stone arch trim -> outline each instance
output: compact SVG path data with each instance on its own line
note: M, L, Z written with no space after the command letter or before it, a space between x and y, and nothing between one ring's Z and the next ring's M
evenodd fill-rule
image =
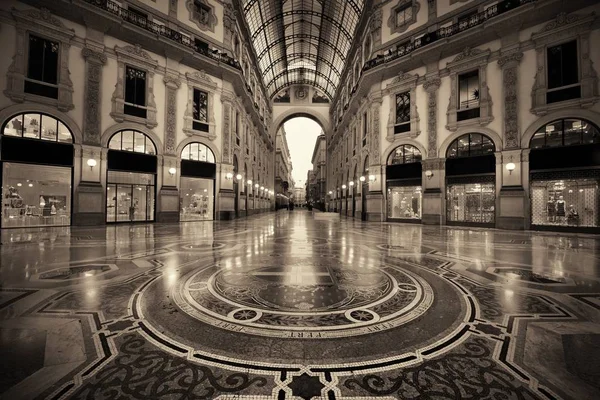
M423 144L415 140L408 138L402 138L395 141L389 146L385 150L382 157L382 161L384 161L383 165L387 165L388 159L392 152L398 147L402 145L411 145L415 147L420 151L422 156L422 160L427 159L427 151Z
M440 158L446 158L446 153L449 146L454 140L466 134L471 133L477 133L482 134L486 136L491 139L494 144L495 148L495 152L499 152L504 148L503 145L502 138L494 131L490 129L481 127L465 127L460 129L448 136L440 146L438 154Z
M176 154L178 158L181 158L181 153L185 146L191 143L200 143L208 147L212 152L215 158L215 163L218 164L220 163L220 155L217 149L215 148L213 143L209 140L199 137L188 137L179 143L176 149Z
M521 139L521 148L526 149L530 148L530 141L537 130L553 121L566 118L577 118L587 120L593 123L600 128L600 113L584 109L573 109L566 109L557 111L546 115L533 122L524 132Z
M0 110L0 127L4 125L8 119L15 115L30 112L38 112L47 114L61 121L70 129L73 136L73 140L74 144L83 144L83 137L82 132L78 124L70 117L66 113L59 111L54 107L42 104L32 103L24 103L22 104L18 104L12 105Z
M156 148L157 155L163 155L163 144L159 137L152 131L146 127L136 123L128 122L118 123L111 126L104 131L101 138L101 146L107 149L109 141L114 134L120 131L125 130L134 130L143 133L149 137L153 142Z
M319 112L313 107L303 107L293 106L293 107L285 111L276 117L277 118L273 121L272 128L274 129L274 133L276 133L280 126L286 121L295 117L306 117L312 119L321 125L323 131L328 132L330 128L329 125L329 120L327 116Z

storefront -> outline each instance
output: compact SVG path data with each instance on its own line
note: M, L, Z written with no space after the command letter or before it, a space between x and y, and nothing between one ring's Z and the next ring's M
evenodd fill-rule
M540 128L534 135L530 143L531 151L529 156L531 213L531 225L532 229L592 232L600 232L600 130L588 121L577 119L562 119L550 123Z
M214 220L214 205L215 187L216 167L214 154L208 147L203 144L194 142L187 145L182 149L181 160L180 203L180 221L199 221Z
M386 170L387 206L387 220L392 221L421 223L422 201L422 169L421 164L422 156L420 152L416 147L409 145L401 145L395 149L390 155L388 159Z
M68 226L71 222L71 211L74 150L72 133L66 125L50 115L32 112L15 115L7 120L2 127L0 143L1 151L1 159L2 215L0 228L47 226Z
M495 185L495 146L491 139L484 135L477 133L470 133L462 136L453 141L448 148L446 156L446 220L448 225L484 226L495 227L496 194Z
M129 130L125 130L116 133L110 140L107 160L106 219L107 223L126 222L142 222L155 221L156 176L157 165L156 148L151 139L141 132Z

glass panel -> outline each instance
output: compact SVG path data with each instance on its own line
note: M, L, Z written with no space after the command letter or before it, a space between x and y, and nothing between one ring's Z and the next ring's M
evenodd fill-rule
M57 120L47 115L43 115L42 119L41 140L57 141Z
M109 170L107 176L107 182L112 183L116 183L148 185L153 186L155 179L155 175L151 174L135 173L132 172L116 171Z
M156 149L154 144L150 138L146 136L145 144L146 148L145 150L146 154L152 155L156 155Z
M560 225L565 226L596 227L600 226L599 219L600 196L599 187L600 179L578 179L576 180L564 180L532 181L531 188L532 224L537 225Z
M493 183L485 183L477 184L465 184L449 185L447 192L447 217L448 221L475 223L493 223L495 219L495 187Z
M23 126L23 115L19 115L14 117L9 121L5 125L3 134L9 136L22 136Z
M562 146L563 144L562 119L561 121L557 121L550 124L546 125L546 146L553 147Z
M582 142L585 144L600 143L600 133L597 127L590 123L586 121L582 121Z
M133 213L131 193L132 189L132 185L117 185L116 195L117 211L117 215L116 222L125 222L133 220Z
M199 144L197 143L192 143L188 146L190 147L189 152L190 150L190 160L199 161Z
M126 151L134 151L134 132L132 131L123 131L122 134L122 143L121 150Z
M145 135L139 132L134 132L134 152L145 153L145 139L146 139Z
M132 193L133 193L133 197L131 206L133 210L131 215L133 221L146 221L147 201L147 186L143 185L134 185Z
M459 75L459 109L474 108L479 107L479 80L478 71L474 71L466 74Z
M107 184L107 192L106 196L107 202L106 207L107 222L115 222L117 213L116 210L116 204L117 204L116 200L117 198L116 193L117 193L115 184Z
M576 145L581 144L582 140L582 121L578 120L566 119L564 122L564 146L572 145Z
M147 192L146 213L146 220L149 221L154 221L155 198L155 187L153 186L147 186Z
M206 179L181 177L180 204L180 221L212 220L214 203L213 190L214 181Z
M388 218L399 219L421 219L421 212L422 190L421 186L411 186L409 187L392 187L388 189Z
M458 143L459 142L455 141L449 146L447 153L447 158L456 158L458 155L457 149Z
M531 148L541 148L545 146L545 135L546 137L545 127L543 127L542 130L535 133L531 141Z
M207 162L214 163L215 163L215 159L214 155L211 150L207 148Z
M109 149L120 150L121 150L121 140L122 132L117 132L110 140L109 145Z
M59 142L72 143L73 141L72 135L70 131L63 123L59 121L58 124L58 140Z
M40 135L40 120L41 114L24 114L24 133L23 137L30 138L34 138L39 139Z
M71 168L13 163L5 162L3 166L2 207L2 227L55 226L70 226L71 202Z
M468 157L469 155L469 135L465 135L457 140L457 156L460 157Z
M396 95L396 124L404 123L410 121L410 92L405 92Z

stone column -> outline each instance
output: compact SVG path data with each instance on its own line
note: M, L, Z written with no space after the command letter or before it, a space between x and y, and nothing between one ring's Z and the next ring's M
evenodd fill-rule
M502 68L503 88L504 142L504 151L497 153L496 185L500 188L498 194L496 220L496 227L504 229L524 229L528 218L527 196L523 187L520 142L520 136L518 118L518 66L524 54L517 49L501 55L498 64ZM513 163L515 168L512 172L506 168L509 163Z
M445 187L445 159L440 158L428 159L422 161L423 202L422 213L422 224L437 225L445 224L445 197L444 193Z
M384 210L383 206L384 200L384 196L382 190L382 185L384 177L382 171L384 167L381 163L381 145L380 141L381 127L380 118L382 99L382 93L380 91L369 95L369 101L371 102L370 111L370 128L368 137L369 143L369 174L376 176L375 181L369 183L369 190L366 196L366 215L367 221L384 221Z
M233 179L226 179L228 173L234 175L233 164L233 147L231 144L231 137L232 131L231 116L233 104L232 103L233 98L230 93L222 92L221 99L223 114L222 135L222 162L220 166L220 173L216 175L220 183L220 188L217 197L216 202L218 202L218 213L215 219L224 220L230 220L235 218L234 200L235 196L233 189Z
M426 77L423 87L427 93L428 102L427 121L428 152L427 157L429 159L434 159L438 157L437 153L438 149L437 138L437 104L438 90L441 84L441 79L436 75Z
M85 60L85 72L83 118L83 144L76 154L78 159L76 171L77 175L74 183L76 189L73 201L74 206L73 219L73 225L101 225L105 223L105 192L102 183L102 176L101 171L105 168L100 141L101 135L101 123L100 111L102 90L101 85L103 67L108 59L104 52L104 46L90 41L82 50L82 55ZM96 163L95 167L88 165L88 160L92 160Z

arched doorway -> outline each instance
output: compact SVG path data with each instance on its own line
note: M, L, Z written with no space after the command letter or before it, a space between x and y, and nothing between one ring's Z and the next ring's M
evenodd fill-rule
M421 168L422 155L420 151L417 147L408 144L404 144L395 148L388 157L386 169L387 205L387 220L392 221L412 222L419 223L421 220L422 206L422 166Z
M182 149L181 156L180 203L180 221L205 221L214 219L214 206L216 167L214 152L203 143L193 142L188 144Z
M72 191L74 152L72 131L63 122L49 114L37 112L24 112L10 117L3 123L0 138L1 153L0 160L0 185L2 189L2 215L0 227L66 226L70 225L72 212Z
M363 171L362 175L360 179L362 185L361 190L361 202L362 200L361 209L361 221L367 221L367 197L369 189L369 157L367 156L364 161L363 167Z
M600 129L588 120L575 118L566 118L553 121L539 128L530 140L531 151L529 158L530 180L531 228L538 229L599 232L600 226Z
M106 203L106 223L127 222L146 222L155 220L156 175L157 167L156 147L153 141L148 136L141 132L133 130L123 130L115 133L108 142Z
M488 136L478 133L468 133L457 138L449 146L446 153L446 209L447 225L494 226L495 222L496 197L495 186L495 146L493 142Z

